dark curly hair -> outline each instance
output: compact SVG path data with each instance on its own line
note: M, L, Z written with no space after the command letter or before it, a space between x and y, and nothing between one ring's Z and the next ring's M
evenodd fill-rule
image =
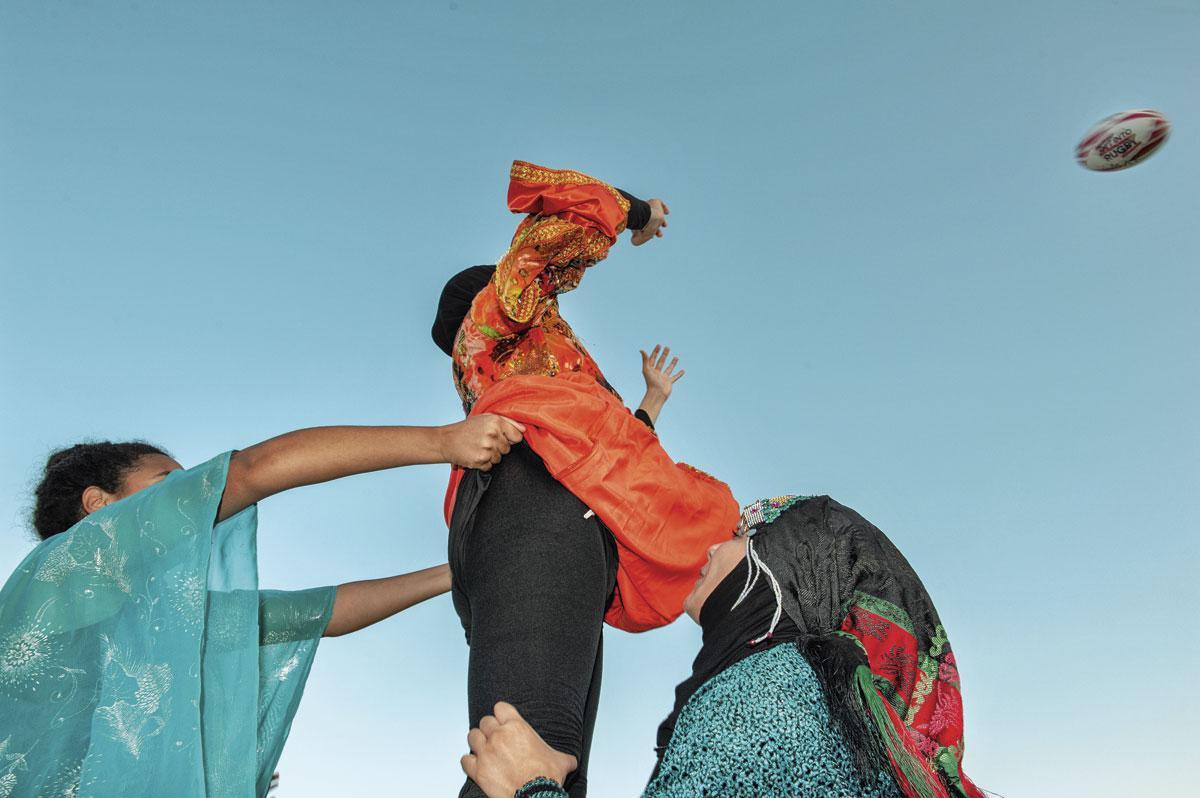
M45 540L68 529L85 516L82 500L84 490L93 485L111 493L117 493L121 488L129 471L136 468L141 457L154 454L167 455L161 448L140 441L117 443L103 441L78 444L53 452L47 460L42 477L35 490L35 503L32 515L33 528L40 539Z

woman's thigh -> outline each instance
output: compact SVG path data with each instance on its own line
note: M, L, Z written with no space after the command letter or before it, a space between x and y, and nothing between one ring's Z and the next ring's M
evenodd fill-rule
M513 704L551 746L582 758L586 751L598 685L593 684L603 622L615 578L615 548L608 532L595 517L585 518L587 508L548 474L540 460L526 445L520 445L493 470L486 490L460 543L461 559L456 577L461 590L460 604L465 604L464 623L471 648L468 680L470 720L473 726L501 699Z

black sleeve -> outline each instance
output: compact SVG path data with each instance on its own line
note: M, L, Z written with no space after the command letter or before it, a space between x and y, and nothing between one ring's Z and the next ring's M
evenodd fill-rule
M653 422L646 411L640 408L638 408L634 413L635 417L648 426L651 430L655 429Z
M651 214L650 206L644 201L621 189L617 189L626 199L630 204L630 208L627 215L627 228L631 230L639 230L646 226L650 220Z

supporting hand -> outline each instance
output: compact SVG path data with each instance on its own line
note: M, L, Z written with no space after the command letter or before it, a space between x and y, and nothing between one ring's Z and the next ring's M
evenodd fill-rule
M510 798L521 786L538 777L550 778L561 784L578 766L576 758L551 748L521 716L515 707L505 702L495 704L494 715L482 717L479 727L471 730L467 738L471 752L461 758L460 763L465 773L491 798Z

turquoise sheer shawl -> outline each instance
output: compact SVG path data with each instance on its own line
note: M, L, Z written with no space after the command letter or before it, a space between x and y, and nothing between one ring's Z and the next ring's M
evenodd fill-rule
M215 524L231 455L225 454L193 469L173 472L158 484L92 514L67 531L39 544L0 589L0 798L155 796L260 798L265 795L300 700L318 643L331 615L335 587L292 592L258 590L255 506Z

